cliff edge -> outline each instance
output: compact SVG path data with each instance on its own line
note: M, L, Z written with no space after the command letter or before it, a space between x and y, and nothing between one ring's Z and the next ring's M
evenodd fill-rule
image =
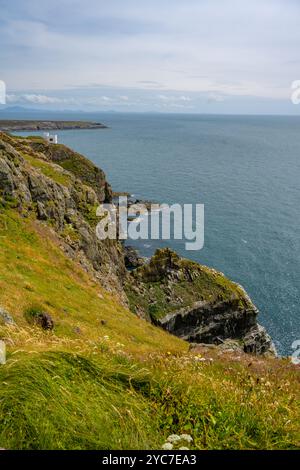
M239 347L245 351L257 354L270 353L275 355L275 349L270 337L262 326L257 323L258 310L242 287L226 278L223 274L213 269L180 257L169 248L158 250L148 263L132 272L130 281L127 285L126 290L130 303L131 309L143 317L149 319L155 324L191 343L223 344L231 340L230 346Z
M95 228L97 224L96 209L100 203L112 201L112 191L103 171L83 156L61 144L53 145L38 137L31 138L13 137L0 132L0 190L4 203L13 207L24 217L34 217L48 226L58 238L61 247L68 256L79 261L83 267L109 291L115 293L122 304L127 305L140 317L191 343L223 344L232 339L243 351L257 354L276 353L271 339L264 329L257 322L258 311L242 287L230 281L222 274L212 269L182 258L169 249L158 250L149 262L128 273L125 263L128 255L118 240L97 240Z

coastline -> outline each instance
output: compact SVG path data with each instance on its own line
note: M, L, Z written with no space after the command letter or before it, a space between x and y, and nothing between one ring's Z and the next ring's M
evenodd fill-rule
M57 130L88 129L107 129L108 127L102 123L90 121L67 121L45 120L0 120L0 130L5 132L18 131L37 131L42 130L46 131Z

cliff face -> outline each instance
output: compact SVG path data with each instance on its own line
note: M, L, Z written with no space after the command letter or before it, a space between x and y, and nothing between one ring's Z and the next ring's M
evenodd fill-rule
M66 170L70 171L73 175L86 185L92 188L96 192L99 202L111 202L112 198L112 190L106 179L104 172L90 161L86 158L62 144L53 145L42 140L34 140L29 142L30 147L36 152L45 156L50 161L56 163Z
M258 311L242 287L228 280L223 274L211 269L181 258L175 253L168 249L158 250L148 265L139 268L132 273L131 283L127 288L127 292L130 302L131 308L143 317L151 319L153 323L191 343L222 344L228 340L234 340L237 346L245 351L258 354L275 352L271 339L263 327L257 324L256 318Z
M48 225L59 238L60 245L71 258L75 258L104 285L107 290L117 292L122 304L127 302L122 287L122 279L126 273L121 244L117 241L99 241L96 236L95 228L97 223L96 209L100 203L109 200L111 196L111 190L103 172L84 157L62 145L50 145L42 139L27 139L11 137L0 132L0 195L2 195L2 203L17 209L25 217L35 217Z
M60 246L69 257L78 261L105 289L114 293L123 305L129 305L134 313L175 335L191 343L203 343L222 344L228 340L234 340L239 348L247 352L257 353L274 352L272 341L263 328L257 324L257 310L243 289L215 270L181 258L169 249L158 250L149 263L140 266L140 261L135 265L139 268L129 273L125 267L132 258L118 241L111 240L101 241L97 239L95 230L97 222L96 209L99 203L111 201L112 192L103 172L83 156L62 145L49 144L41 138L28 138L12 137L4 133L0 133L0 203L4 207L16 210L24 217L36 218L51 229Z

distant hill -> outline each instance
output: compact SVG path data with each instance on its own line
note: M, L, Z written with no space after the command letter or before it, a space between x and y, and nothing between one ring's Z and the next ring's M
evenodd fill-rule
M50 120L32 120L28 119L24 120L17 119L11 120L4 119L0 119L0 130L5 131L33 131L46 130L44 131L53 130L80 129L103 129L107 127L103 124L98 122L84 121L80 121L76 120L72 121Z

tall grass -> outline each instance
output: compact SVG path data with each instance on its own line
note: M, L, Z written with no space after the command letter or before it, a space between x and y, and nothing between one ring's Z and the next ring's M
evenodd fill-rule
M32 354L20 351L10 355L6 366L0 367L0 447L11 449L159 449L169 434L189 433L193 438L192 447L198 449L296 449L299 445L299 378L282 363L273 370L272 362L261 372L249 371L244 365L226 361L199 363L192 355L174 357L158 355L140 363L116 354L102 353L84 355L61 351L43 352Z
M79 265L64 256L53 233L29 218L23 219L10 209L3 209L0 215L0 305L8 310L16 321L16 326L0 326L0 339L6 341L8 356L7 364L0 367L0 447L11 449L159 449L169 434L189 433L193 438L193 449L300 449L299 428L299 371L287 361L261 358L230 356L209 350L203 357L187 352L189 345L138 318L121 305L114 296L104 291ZM28 308L38 304L53 317L55 324L54 332L46 332L29 324L24 315Z
M149 403L141 396L137 395L130 383L131 380L140 381L137 370L128 368L122 374L122 365L118 367L118 375L115 374L116 366L112 361L105 360L105 365L80 356L62 352L16 356L7 366L0 369L1 384L0 393L0 447L11 449L104 449L149 448L157 445L157 433L153 424Z

